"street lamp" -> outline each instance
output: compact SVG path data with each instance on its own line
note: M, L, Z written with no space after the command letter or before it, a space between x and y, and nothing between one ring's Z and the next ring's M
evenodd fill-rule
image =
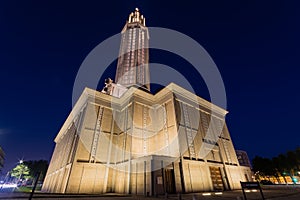
M22 179L21 179L24 171L22 170L24 170L22 166L21 168L21 172L17 183L18 185L21 180L22 182ZM22 158L20 161L19 159L19 163L21 166L24 162L24 161Z

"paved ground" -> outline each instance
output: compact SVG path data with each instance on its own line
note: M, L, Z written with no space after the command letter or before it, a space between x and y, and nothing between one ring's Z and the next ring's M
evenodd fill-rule
M112 199L119 200L155 200L164 199L177 200L180 198L175 194L171 194L167 196L150 197L136 196L128 196L112 194L102 195L60 195L50 194L36 193L33 198L35 200L43 200L47 199L54 200L58 199L63 200L108 200ZM300 200L300 186L269 186L267 187L263 187L263 192L266 199L277 200ZM239 200L243 200L243 195L241 190L236 191L227 191L220 194L216 194L212 191L210 196L203 196L208 193L183 194L181 197L182 200L220 200L225 199ZM0 199L11 199L15 200L19 199L21 200L28 199L29 194L25 193L12 193L7 190L0 193ZM261 198L259 191L255 192L250 192L246 193L247 197L247 200L257 200Z

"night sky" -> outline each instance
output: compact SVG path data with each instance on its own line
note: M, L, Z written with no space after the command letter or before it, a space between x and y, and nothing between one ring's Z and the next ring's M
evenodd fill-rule
M0 85L1 90L0 107L0 144L7 155L3 173L15 166L19 159L43 159L50 160L54 145L54 139L59 130L72 108L72 88L79 67L90 51L105 39L121 31L129 14L137 6L146 18L146 26L170 28L181 32L191 37L204 47L216 63L222 76L226 89L229 112L226 119L236 149L246 150L251 159L256 155L271 157L299 146L300 81L299 77L300 71L299 59L300 55L300 4L296 1L199 1L169 1L165 0L133 1L27 1L0 1ZM191 83L197 94L208 100L209 96L206 86L200 76L196 76L188 62L178 56L164 51L150 50L150 61L168 65L180 71ZM114 62L105 75L114 78L115 68ZM102 87L102 80L107 77L102 77L98 87Z

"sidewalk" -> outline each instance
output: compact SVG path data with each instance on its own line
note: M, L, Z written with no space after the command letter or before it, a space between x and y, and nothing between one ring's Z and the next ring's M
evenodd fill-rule
M79 195L57 194L52 194L36 193L32 199L38 200L42 200L49 199L54 200L58 199L63 200L109 200L113 199L118 200L158 200L162 199L179 200L179 196L176 194L170 194L167 196L163 195L156 197L149 197L130 195L107 194L103 195ZM300 200L300 187L294 186L268 186L263 188L263 192L266 199L279 200ZM242 200L243 198L243 194L241 190L237 190L235 191L228 191L222 192L222 194L214 192L201 193L185 194L181 195L181 200L219 200L223 199ZM11 199L16 200L20 199L21 200L28 199L29 195L28 193L0 193L0 199L4 199L8 200ZM247 200L256 200L262 199L259 191L254 192L252 191L246 193L247 197Z

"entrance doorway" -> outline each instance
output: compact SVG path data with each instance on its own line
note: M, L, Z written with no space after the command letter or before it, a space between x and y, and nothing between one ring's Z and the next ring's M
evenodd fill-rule
M218 191L222 191L224 190L224 186L221 173L220 168L221 167L209 167L211 175L211 178L213 186L213 190Z
M166 192L169 193L175 193L176 191L175 186L175 182L174 169L165 169L165 182Z

